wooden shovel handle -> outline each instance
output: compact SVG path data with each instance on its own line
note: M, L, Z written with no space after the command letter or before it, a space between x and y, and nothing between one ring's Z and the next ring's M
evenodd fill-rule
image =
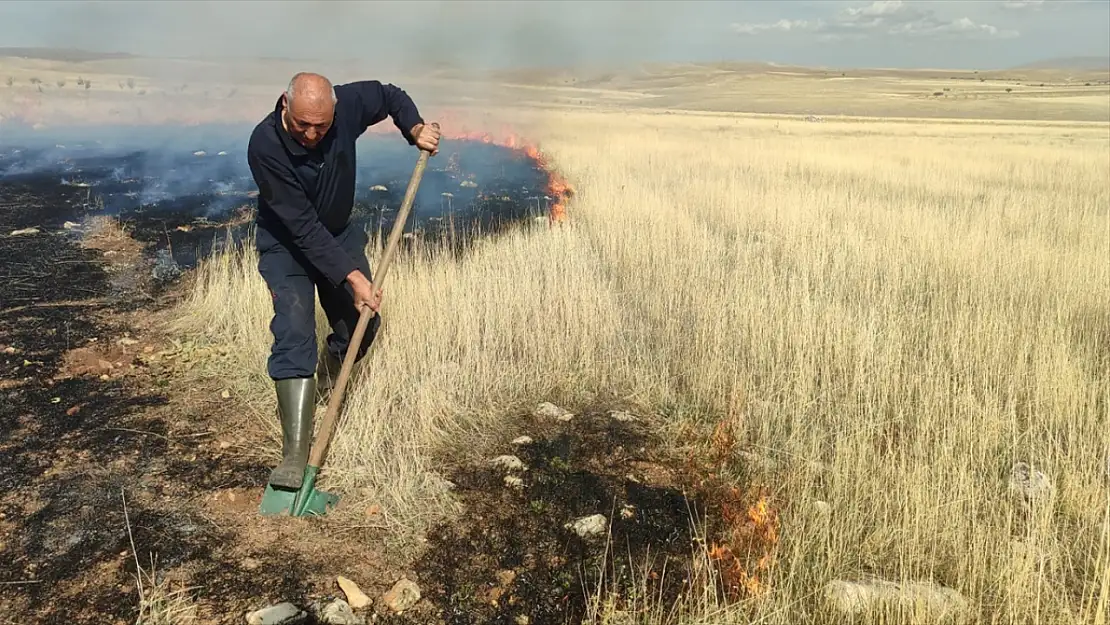
M321 467L326 456L338 419L339 408L344 398L347 382L354 364L356 354L369 323L375 314L369 307L364 307L361 311L359 319L348 346L339 375L331 392L326 412L319 432L314 441L309 460L309 465L317 468ZM430 155L429 151L421 150L398 215L392 227L385 251L378 265L372 273L374 278L371 288L374 295L381 288L394 257L418 188Z

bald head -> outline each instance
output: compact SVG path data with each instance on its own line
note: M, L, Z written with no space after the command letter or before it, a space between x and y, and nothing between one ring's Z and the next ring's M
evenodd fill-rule
M336 96L333 86L327 78L319 74L307 72L302 72L293 76L283 96L284 104L282 119L286 129L299 143L311 149L320 141L330 128L333 120Z

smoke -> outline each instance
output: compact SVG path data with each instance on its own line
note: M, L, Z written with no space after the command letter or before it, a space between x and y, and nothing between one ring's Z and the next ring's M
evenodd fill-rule
M85 127L51 129L6 135L0 145L0 189L12 184L44 194L60 187L88 195L107 214L143 219L168 219L186 223L194 219L223 221L244 207L253 208L257 190L244 155L251 126L226 125L217 127L155 126L121 134L117 128ZM480 142L442 140L440 156L427 168L413 209L414 227L434 226L445 218L476 219L489 223L545 214L555 198L545 197L548 175L536 162L509 148ZM382 224L399 207L417 157L417 151L396 135L369 133L357 145L356 221L373 228Z
M70 2L64 3L6 2L0 10L2 21L20 28L0 27L7 45L64 47L130 53L150 57L166 57L316 60L326 62L356 62L366 71L410 71L439 65L474 70L517 66L623 62L690 56L715 31L721 44L733 38L720 20L722 13L737 12L718 2L626 2L386 1L359 3L334 0L303 2L273 0L256 2ZM184 68L168 62L159 67L160 76L168 78Z

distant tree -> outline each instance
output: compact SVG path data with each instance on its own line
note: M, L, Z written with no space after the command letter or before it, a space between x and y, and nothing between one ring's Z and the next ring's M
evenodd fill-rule
M14 83L14 78L10 76L6 79L6 82L7 86L11 87Z
M134 78L128 78L127 81L127 87L134 90L135 82Z
M56 81L56 83L59 88L63 88L66 84L66 80L64 79L60 79Z
M39 78L35 77L31 77L30 81L32 85L38 85L42 82Z
M1004 90L1008 93L1012 92L1012 88L1008 87Z
M84 84L85 89L87 90L91 88L91 82L90 80L86 80Z

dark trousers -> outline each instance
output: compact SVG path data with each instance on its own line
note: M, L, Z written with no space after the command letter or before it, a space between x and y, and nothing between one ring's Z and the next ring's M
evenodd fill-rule
M352 288L346 283L336 288L293 246L278 241L266 231L259 229L256 238L259 255L258 269L271 293L274 313L270 325L273 341L267 367L269 376L274 380L311 377L315 374L318 361L315 306L316 291L332 331L326 338L326 350L341 362L344 358L359 316L354 304ZM368 239L365 230L353 225L335 237L367 278L372 281L365 250ZM382 321L378 313L369 323L356 355L358 361L363 358L376 336Z

